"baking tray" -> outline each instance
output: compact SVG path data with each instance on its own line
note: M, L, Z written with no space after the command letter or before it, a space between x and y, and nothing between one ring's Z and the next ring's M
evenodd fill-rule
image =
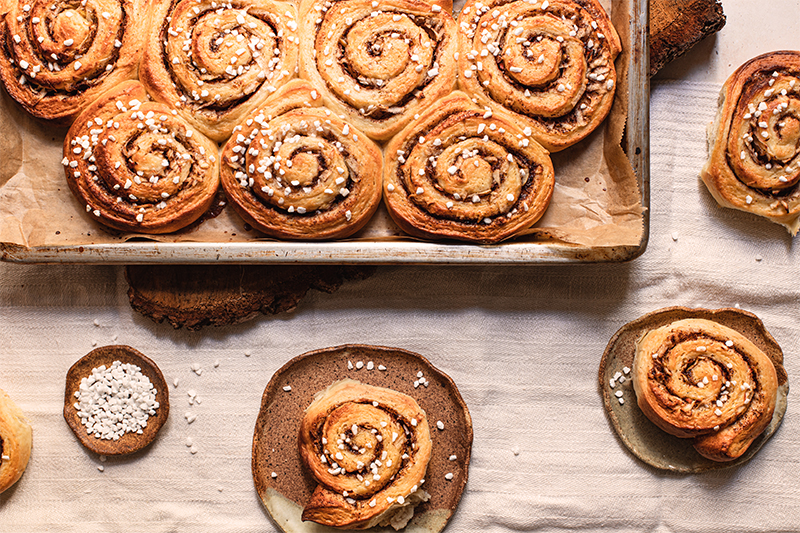
M641 196L643 230L639 242L633 245L587 246L554 241L511 241L493 245L423 242L415 240L357 240L326 242L283 242L270 240L226 243L132 241L120 243L68 245L32 247L0 242L0 261L21 263L149 264L156 263L211 263L422 264L561 264L630 261L645 252L649 236L649 98L648 0L630 0L628 79L629 108L623 146L632 164Z

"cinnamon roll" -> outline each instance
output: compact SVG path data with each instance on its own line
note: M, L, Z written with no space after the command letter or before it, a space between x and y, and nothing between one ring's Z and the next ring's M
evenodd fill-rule
M428 494L421 488L431 456L431 440L427 416L413 398L393 390L366 385L350 379L342 379L317 394L307 409L300 426L299 447L302 462L318 484L301 517L324 525L350 529L364 529L377 525L397 524L398 515L410 520L414 506L428 499Z
M218 146L198 132L165 105L150 101L144 88L138 81L127 81L98 99L77 118L65 137L62 163L70 189L90 217L104 225L119 230L150 234L168 233L182 228L198 219L211 205L219 185Z
M459 88L476 98L478 103L495 109L504 108L532 129L534 138L551 152L560 151L578 142L595 130L608 114L614 99L617 77L614 61L621 50L620 40L605 11L597 0L468 0L459 16Z
M720 205L756 214L783 225L795 236L800 226L800 51L777 51L756 57L738 68L725 83L721 92L718 114L709 134L710 156L701 173L701 177L711 193Z
M0 77L9 93L26 111L39 118L67 123L72 122L78 114L102 94L123 81L136 78L138 66L149 23L148 4L142 0L22 0L8 3L8 8L0 17Z
M211 0L174 0L160 3L155 19L161 21L153 30L145 51L139 77L155 100L174 106L184 118L205 135L217 142L224 142L241 119L296 74L298 44L296 10L292 3L272 0L234 0L222 3Z
M555 182L553 166L548 153L531 136L531 128L520 126L500 114L478 107L463 93L457 91L441 100L423 116L411 123L387 145L384 173L384 198L391 217L406 233L423 238L450 238L481 243L495 243L511 237L530 227L541 217L550 202Z
M379 148L360 131L324 107L320 92L302 80L294 80L277 91L274 96L248 116L242 124L236 127L222 154L221 181L232 205L245 221L258 230L276 238L317 240L346 237L363 228L380 204L382 156Z
M301 75L319 89L338 113L344 113L350 122L375 140L386 140L398 132L425 107L451 91L455 84L456 26L452 14L452 0L303 0L300 9L301 24L300 65Z
M30 457L32 444L32 429L29 422L21 410L4 391L0 389L0 494L19 480L26 468Z
M764 352L740 332L711 320L695 318L676 321L647 332L637 344L633 367L633 384L638 404L643 413L662 430L677 437L694 439L693 446L703 456L714 461L731 461L741 456L772 420L778 393L778 376L772 361Z

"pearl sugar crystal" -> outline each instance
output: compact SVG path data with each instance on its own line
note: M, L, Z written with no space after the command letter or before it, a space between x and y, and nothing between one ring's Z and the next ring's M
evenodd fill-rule
M74 404L81 422L87 429L87 433L101 439L116 440L128 432L142 433L149 417L155 414L159 404L156 400L156 391L148 377L142 374L140 367L115 360L109 368L104 365L93 369L91 375L82 379L78 391L74 392L77 400Z

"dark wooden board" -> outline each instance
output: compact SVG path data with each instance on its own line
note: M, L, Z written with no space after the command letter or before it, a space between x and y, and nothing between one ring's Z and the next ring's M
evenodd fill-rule
M649 0L650 15L649 24L650 75L657 73L665 64L682 55L704 38L720 30L725 24L726 20L721 2L717 0Z
M373 273L375 267L298 265L137 265L126 267L126 277L129 284L128 296L133 309L159 323L166 321L174 327L197 330L203 327L235 324L263 314L270 315L293 310L310 289L333 293L347 280L365 279Z

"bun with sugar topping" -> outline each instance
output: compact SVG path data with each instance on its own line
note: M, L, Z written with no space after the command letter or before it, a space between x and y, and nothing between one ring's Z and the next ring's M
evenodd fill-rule
M31 454L32 442L32 429L29 422L21 410L4 391L0 389L0 494L19 480L26 468Z
M752 213L782 225L794 236L800 228L800 51L776 51L753 58L737 69L725 83L720 94L717 117L709 129L709 158L701 172L701 177L710 192L721 206Z

